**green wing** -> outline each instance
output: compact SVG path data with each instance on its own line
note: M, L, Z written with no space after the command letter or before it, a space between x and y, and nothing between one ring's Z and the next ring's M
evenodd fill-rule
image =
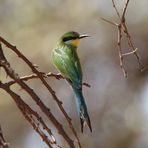
M72 82L72 85L77 88L81 88L82 84L82 72L80 62L77 54L75 49L68 48L66 47L62 47L64 48L59 48L58 50L58 48L53 51L52 58L53 62L62 75L71 82Z

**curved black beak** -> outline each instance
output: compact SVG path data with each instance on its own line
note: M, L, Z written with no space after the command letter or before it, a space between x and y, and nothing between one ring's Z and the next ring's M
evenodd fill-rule
M91 37L90 36L85 34L86 35L80 35L79 38L80 39L87 37Z

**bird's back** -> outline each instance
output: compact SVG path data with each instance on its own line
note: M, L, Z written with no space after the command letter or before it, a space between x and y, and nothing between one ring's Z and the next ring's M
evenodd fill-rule
M53 62L62 75L67 79L72 82L72 85L77 88L81 88L82 86L82 72L80 62L75 48L65 45L58 45L56 49L53 50L52 57Z

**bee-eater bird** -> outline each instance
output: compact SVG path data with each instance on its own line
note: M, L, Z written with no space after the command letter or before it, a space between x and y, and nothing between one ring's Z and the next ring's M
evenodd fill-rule
M59 40L55 49L53 50L52 55L52 60L54 64L63 77L66 79L71 86L74 92L76 100L77 111L79 116L81 125L81 130L83 134L83 127L86 122L88 126L89 127L91 132L92 132L92 129L90 120L87 109L84 97L83 98L82 87L82 71L78 55L77 54L77 48L80 43L80 39L87 37L89 36L87 35L80 35L79 33L72 31L64 34Z

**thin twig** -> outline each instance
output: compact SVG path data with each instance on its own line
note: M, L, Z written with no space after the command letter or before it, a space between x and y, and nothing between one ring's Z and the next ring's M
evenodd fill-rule
M125 19L125 13L126 13L129 2L129 0L126 0L125 4L122 15L122 19ZM113 1L114 1L115 0L113 0Z
M139 69L142 71L143 71L145 67L144 66L137 52L135 52L136 48L135 48L130 35L127 28L125 24L123 24L124 30L125 35L126 33L128 43L130 48L131 48L131 49L133 53L137 59L139 65Z
M116 23L106 19L102 17L99 18L106 22L112 25L117 26L119 25Z
M119 24L118 29L118 40L117 41L118 49L120 64L120 66L123 72L125 78L126 76L127 78L127 72L124 66L123 61L122 49L121 44L122 35L121 31L121 27Z
M51 77L53 77L59 80L60 79L64 79L64 77L63 76L59 74L55 74L50 72L49 73L45 73L41 72L41 74L42 74L44 78ZM37 78L39 77L35 74L29 74L31 75L27 75L20 77L21 80L26 81ZM16 83L14 80L10 80L12 81L7 82L7 85L11 86L12 85ZM85 82L84 81L83 85L90 88L91 86L91 85Z
M26 81L33 79L38 78L38 75L36 74L29 74L31 75L27 75L20 77L21 80ZM42 73L43 77L45 78L49 77L53 77L59 80L60 79L65 79L60 75L54 74L50 72L51 73L44 74L46 73ZM7 82L7 85L11 86L12 85L16 83L14 80L10 80L12 81Z
M6 142L2 132L1 125L0 127L0 147L3 148L9 148L9 144Z
M115 2L116 1L112 0L112 3L114 8L116 12L118 17L119 17L119 20L121 20L120 14L115 4Z
M126 0L125 3L122 14L120 16L120 14L117 7L115 3L115 0L112 0L112 2L113 8L114 8L119 19L119 23L116 23L103 18L100 19L105 20L103 21L107 22L117 27L118 32L118 36L117 43L119 56L120 62L120 66L122 70L125 77L127 77L127 72L123 63L123 56L127 56L132 54L135 55L135 56L137 60L139 65L139 69L142 71L144 68L143 63L142 63L140 58L137 52L137 48L135 48L134 43L133 43L129 32L126 24L125 13L126 15L128 4L129 4L129 0ZM127 39L127 42L130 48L131 52L123 53L122 52L123 50L121 45L122 39L122 35L125 34Z
M130 55L137 51L138 49L137 47L134 51L125 53L122 53L122 56L125 56Z

